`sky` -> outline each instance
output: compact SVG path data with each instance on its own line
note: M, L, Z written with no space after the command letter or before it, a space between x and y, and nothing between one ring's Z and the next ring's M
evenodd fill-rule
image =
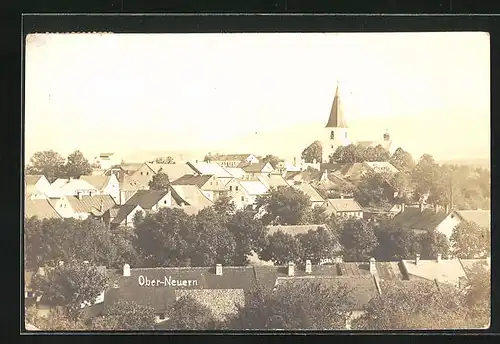
M428 153L439 159L490 157L490 67L489 34L477 33L355 33L153 34L37 34L27 36L25 55L25 152L27 160L35 151L52 149L65 156L77 148L90 158L101 152L114 152L124 157L138 151L188 151L202 156L208 152L272 154L284 157L299 156L304 147L322 137L338 82L347 121L354 141L380 139L387 129L395 144L417 156Z

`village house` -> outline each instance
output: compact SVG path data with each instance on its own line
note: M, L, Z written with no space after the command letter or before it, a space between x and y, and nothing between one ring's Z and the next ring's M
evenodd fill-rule
M341 168L336 171L339 175L341 177L350 181L355 182L360 181L363 177L369 173L384 174L392 175L400 172L393 165L388 162L364 162L362 163L351 163L342 165Z
M55 195L67 196L88 195L96 195L100 194L99 190L94 186L83 179L76 179L72 178L66 179L59 178L52 183L50 187L50 196Z
M84 181L96 188L99 194L104 195L110 195L114 199L117 204L120 198L120 185L117 177L113 174L114 175L106 176L102 175L98 176L94 175L92 176L86 175L82 175L79 179Z
M326 203L326 210L328 213L332 213L343 218L347 218L362 219L363 217L363 209L359 203L352 198L339 198L337 199L328 199Z
M153 212L165 207L172 207L172 196L170 190L166 191L152 190L138 190L125 204L125 206L135 206L139 205L144 211L149 212Z
M316 189L310 184L299 183L295 183L291 184L290 182L290 186L294 188L296 190L302 191L305 195L309 196L311 203L311 207L313 208L317 206L324 206L326 201Z
M321 181L328 181L327 171L319 172L321 171L313 171L309 170L307 171L292 171L286 172L284 177L289 184L300 183L318 183Z
M41 220L46 219L57 219L62 217L59 214L53 207L48 199L35 199L25 198L25 204L24 202L25 212L25 218L36 217Z
M235 205L236 209L240 210L244 209L251 204L249 200L250 200L250 196L246 189L241 185L240 180L236 178L232 178L226 185L228 189L228 195L231 199L233 204Z
M110 195L81 195L77 196L66 196L58 198L50 198L49 202L59 215L63 218L72 218L84 220L90 217L102 219L102 216L110 209L117 205L116 203Z
M25 175L25 195L33 199L40 198L47 198L47 193L50 189L50 184L46 177L42 175Z
M197 186L193 185L171 185L172 205L175 208L180 208L189 215L195 215L201 210L214 204Z
M246 192L246 196L241 196L241 203L245 205L246 207L250 207L254 210L257 197L263 195L267 193L268 189L264 184L259 181L247 180L243 181L239 181L239 184L244 191ZM231 195L231 190L230 193Z
M109 223L110 229L115 229L118 227L134 227L134 218L138 212L144 214L146 213L144 209L139 205L120 205L109 209L107 213L103 217L105 223Z
M187 174L208 175L212 175L216 177L225 185L230 181L233 177L227 170L218 164L214 163L200 162L188 162L187 165L193 170L189 173L184 173Z
M259 163L259 159L255 155L251 154L221 154L223 155L218 155L210 162L213 163L219 164L220 166L233 168L237 167L241 164L254 164Z
M130 175L132 179L136 180L142 184L149 186L149 182L152 181L154 175L160 172L167 174L171 182L187 174L196 174L189 165L185 164L166 164L150 163L146 162L138 169Z
M486 229L491 230L491 210L454 210L449 216L457 216L460 222L465 221L471 222L476 224L481 227Z
M254 177L263 175L267 175L275 170L269 162L266 163L262 162L260 163L255 163L243 165L240 166L247 174Z
M117 202L120 206L124 204L139 190L149 190L149 186L145 185L129 176L125 174L121 174L118 179L119 183L119 198Z
M276 188L280 186L289 186L289 185L284 178L280 175L273 174L270 174L266 175L262 175L257 177L257 180L264 184L268 189L272 187Z
M184 175L171 183L171 185L193 185L198 187L205 196L213 202L214 202L223 197L228 195L229 188L224 185L216 176L212 175Z
M103 170L107 170L111 168L113 166L118 164L119 162L116 157L117 156L113 153L100 153L98 157L95 157L95 163L99 168Z
M225 170L234 178L236 178L242 180L248 180L250 179L250 175L241 168L239 167L224 167Z

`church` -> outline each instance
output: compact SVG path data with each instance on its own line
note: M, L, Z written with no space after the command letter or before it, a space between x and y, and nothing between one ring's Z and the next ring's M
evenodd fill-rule
M322 161L326 163L329 161L329 156L334 153L337 148L341 146L346 146L352 144L356 144L365 147L374 147L380 145L392 154L393 152L393 146L391 138L387 131L383 134L382 139L378 141L361 141L353 142L351 139L340 96L338 82L335 95L331 109L329 118L324 130L323 137L320 141L322 145Z

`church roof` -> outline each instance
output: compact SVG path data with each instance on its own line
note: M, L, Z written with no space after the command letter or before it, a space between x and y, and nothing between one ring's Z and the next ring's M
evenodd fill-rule
M326 128L347 128L347 123L344 117L342 106L340 99L339 92L339 88L337 84L337 87L329 118Z

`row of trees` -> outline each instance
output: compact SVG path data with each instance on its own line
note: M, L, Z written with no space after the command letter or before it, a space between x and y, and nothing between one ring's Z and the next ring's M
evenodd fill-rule
M488 327L490 322L490 306L491 284L489 271L479 266L474 269L467 286L461 289L443 284L436 285L433 281L393 282L382 283L382 294L375 297L364 307L364 314L351 322L355 302L353 289L345 284L326 286L320 282L296 282L279 284L276 292L259 287L247 292L245 306L238 306L237 313L224 319L217 319L209 308L188 297L179 298L167 314L168 321L159 326L155 324L155 311L150 307L122 300L107 308L104 314L92 319L87 318L80 308L81 303L96 299L107 282L105 276L99 273L91 264L73 263L66 266L57 267L35 282L59 307L46 318L40 318L32 308L26 314L27 321L43 330L145 330L157 328L183 330L240 329L303 329L307 330L342 329L350 322L353 330L440 329L481 328Z
M58 153L52 150L48 150L46 151L41 151L37 152L30 158L30 162L26 167L26 174L37 175L44 175L51 183L59 178L78 178L82 175L87 175L92 173L92 166L79 150L76 150L72 153L68 155L66 159Z

